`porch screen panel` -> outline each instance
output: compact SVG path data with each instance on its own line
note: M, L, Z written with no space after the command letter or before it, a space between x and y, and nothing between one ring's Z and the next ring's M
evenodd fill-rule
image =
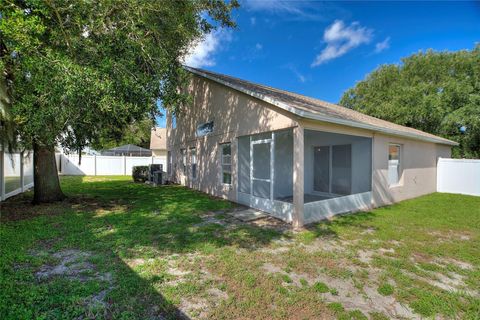
M293 195L293 130L291 129L275 132L274 159L274 181L273 185L274 191L274 199L279 200L286 199L291 199Z
M335 194L346 195L351 194L352 176L351 177L352 172L351 167L352 167L351 154L351 144L347 145L336 145L332 146L332 181L331 186L332 190L331 192Z
M240 192L250 194L250 137L239 137L238 140L238 188Z
M270 181L253 180L253 186L252 184L253 192L253 196L268 199L270 199L270 190L271 186Z
M252 144L253 162L253 173L252 192L253 196L270 199L271 183L271 154L270 150L271 144L269 143L262 143L258 144Z
M265 133L256 134L251 136L253 142L254 141L263 140L267 140L272 138L272 133L270 132L263 132Z
M259 144L253 144L253 178L260 179L265 179L269 180L271 173L271 162L270 143L261 143Z
M314 190L316 191L328 193L330 192L329 184L330 178L330 146L324 146L320 147L314 147L314 163L313 167L314 171Z

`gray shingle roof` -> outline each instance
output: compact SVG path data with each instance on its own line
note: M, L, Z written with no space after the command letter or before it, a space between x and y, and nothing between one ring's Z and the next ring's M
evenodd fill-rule
M412 128L399 125L364 114L360 112L320 100L294 93L247 81L233 77L205 70L189 67L185 67L185 69L197 75L211 80L254 97L291 112L301 117L365 129L421 140L437 143L451 145L457 145L459 143Z

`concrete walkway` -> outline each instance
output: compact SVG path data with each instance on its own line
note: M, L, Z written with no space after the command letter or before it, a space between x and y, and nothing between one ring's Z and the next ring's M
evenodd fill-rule
M250 208L242 210L229 212L228 213L228 214L244 222L254 221L255 220L267 217L270 216L266 213Z

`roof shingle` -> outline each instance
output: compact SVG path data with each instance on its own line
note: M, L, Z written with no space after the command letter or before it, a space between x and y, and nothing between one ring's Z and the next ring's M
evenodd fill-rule
M272 104L305 118L346 125L347 126L363 128L375 131L443 144L454 145L458 145L458 143L441 137L412 128L400 125L364 114L360 112L327 102L298 94L251 82L229 76L191 67L184 67L194 74L204 77Z

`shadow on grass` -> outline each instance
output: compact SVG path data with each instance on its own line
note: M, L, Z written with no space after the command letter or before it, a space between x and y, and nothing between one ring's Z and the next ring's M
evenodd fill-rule
M29 272L16 274L18 261L36 260L28 254L50 240L53 244L43 249L52 254L59 250L72 248L92 253L96 257L96 267L114 275L114 287L106 296L107 307L103 318L188 318L172 301L168 301L156 287L163 282L159 277L142 277L126 263L131 260L160 257L176 254L200 252L207 254L220 247L231 246L254 250L285 234L281 231L240 223L233 223L222 214L215 215L220 223L202 224L202 214L206 212L224 212L235 206L229 202L178 186L151 187L121 179L94 179L87 177L62 177L62 188L69 198L62 202L36 206L30 204L31 192L11 199L2 206L2 242L5 247L2 264L3 285L8 291L0 309L3 319L21 318L29 314L39 317L56 314L65 317L76 317L85 312L82 299L89 298L78 293L76 288L57 291L58 287L55 281L37 282L31 277L38 267L28 267ZM26 295L35 295L41 292L52 292L51 296L28 300ZM230 221L223 223L222 218Z

